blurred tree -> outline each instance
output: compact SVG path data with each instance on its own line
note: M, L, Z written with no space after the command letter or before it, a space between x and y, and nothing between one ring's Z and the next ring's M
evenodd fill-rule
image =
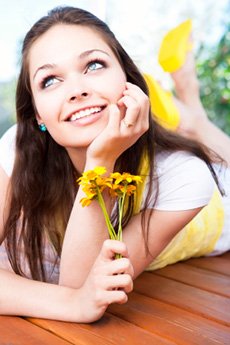
M209 118L227 133L230 135L230 24L228 24L224 34L216 48L207 50L207 47L203 46L199 49L197 60L197 65L198 75L201 85L201 97L203 104L207 111Z
M15 92L16 82L14 79L8 82L4 82L0 83L0 138L4 132L15 122Z

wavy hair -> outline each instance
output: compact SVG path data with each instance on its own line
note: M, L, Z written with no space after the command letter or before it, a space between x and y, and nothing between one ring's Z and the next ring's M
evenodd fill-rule
M148 95L148 88L142 75L132 60L127 54L107 25L92 14L82 9L71 7L59 7L52 10L38 21L34 25L26 35L23 43L21 68L18 80L16 95L17 124L16 147L16 158L10 184L9 196L9 212L6 220L4 233L7 252L13 270L18 274L25 276L19 254L23 248L24 258L27 262L33 279L47 281L44 265L44 236L48 237L58 256L60 256L65 231L77 191L76 178L79 177L79 172L75 170L66 150L55 142L48 132L43 133L39 131L35 115L35 108L29 80L28 63L28 57L30 49L35 41L55 25L78 25L85 26L97 31L113 51L126 75L127 81L137 85ZM120 156L116 163L115 169L120 172L127 171L133 174L140 174L142 157L146 156L149 162L149 170L150 179L153 178L154 164L154 150L188 150L205 161L216 179L215 174L211 166L208 152L196 143L169 132L156 123L150 111L149 116L149 129L129 148ZM133 213L135 200L131 197L123 220L123 227L127 224ZM150 183L144 210L152 192ZM143 216L143 227L145 222Z

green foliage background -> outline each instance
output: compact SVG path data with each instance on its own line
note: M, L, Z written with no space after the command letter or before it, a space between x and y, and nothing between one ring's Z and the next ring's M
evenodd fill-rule
M14 79L8 82L4 82L0 83L0 137L15 121L15 96L16 80Z
M201 96L202 102L208 114L209 118L227 133L230 135L230 24L227 24L225 32L218 45L215 49L208 50L205 46L201 47L197 59L197 67L198 75L201 85Z

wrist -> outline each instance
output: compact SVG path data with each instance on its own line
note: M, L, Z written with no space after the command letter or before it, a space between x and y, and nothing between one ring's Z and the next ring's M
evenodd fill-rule
M96 301L94 300L92 296L92 292L88 290L84 283L83 287L82 285L78 290L72 290L74 291L70 292L69 299L69 309L73 319L69 321L83 323L90 323L96 321L101 318L105 311L106 307L97 305ZM76 296L78 301L77 308L73 306L73 302L76 298Z
M115 161L111 159L112 160L108 159L107 160L99 158L95 158L87 157L84 169L85 171L94 169L97 166L102 166L106 168L107 173L113 172L115 164Z
M62 320L60 321L75 322L84 322L84 317L83 313L84 303L82 303L82 299L81 292L80 288L76 289L69 287L59 285L63 290L63 292L61 296L60 295L58 313L60 315L57 319Z

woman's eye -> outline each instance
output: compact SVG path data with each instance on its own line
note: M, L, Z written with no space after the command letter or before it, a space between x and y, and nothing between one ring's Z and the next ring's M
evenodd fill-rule
M44 89L49 87L50 86L51 86L60 81L57 77L53 76L48 76L50 77L46 77L42 82L42 88Z
M104 65L102 62L96 61L92 61L94 62L89 63L87 69L89 71L94 71L100 69L101 69L105 66Z

